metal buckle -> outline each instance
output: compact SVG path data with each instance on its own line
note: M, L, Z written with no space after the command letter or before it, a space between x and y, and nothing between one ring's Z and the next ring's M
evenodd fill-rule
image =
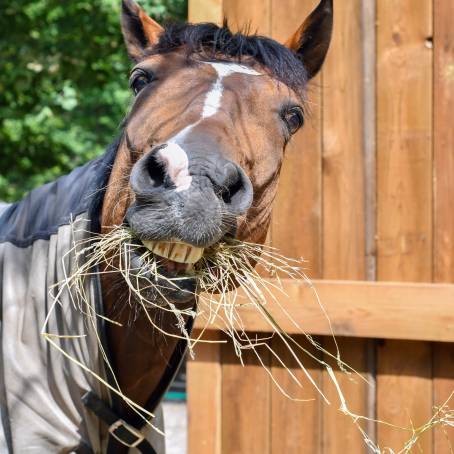
M127 423L123 420L119 419L110 426L108 430L113 437L124 445L130 448L134 448L138 446L145 438L143 434L132 426ZM121 427L125 428L131 435L137 438L134 442L130 443L122 439L114 432Z

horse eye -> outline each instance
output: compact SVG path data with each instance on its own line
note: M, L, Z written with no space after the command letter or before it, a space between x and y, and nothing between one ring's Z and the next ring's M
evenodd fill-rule
M301 108L297 106L288 109L283 113L283 118L289 130L290 134L294 134L302 127L304 123L304 119L303 112Z
M130 80L130 86L132 89L135 95L136 95L147 85L153 80L153 77L149 74L142 70L138 70L134 72L133 73Z

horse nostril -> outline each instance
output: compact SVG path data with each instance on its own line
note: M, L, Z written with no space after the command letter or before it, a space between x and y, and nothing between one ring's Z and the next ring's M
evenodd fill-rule
M252 186L248 178L240 167L232 162L227 162L223 167L218 183L221 189L220 193L220 197L229 210L238 213L245 212L249 207L252 201Z
M166 176L165 171L164 164L157 159L157 155L153 152L147 159L145 164L147 172L151 180L152 187L158 187L163 185Z
M130 182L132 190L135 192L137 197L149 197L150 191L152 192L166 184L166 172L165 165L159 158L155 150L153 150L142 157L133 167L130 177Z
M221 191L221 197L225 204L231 204L234 197L241 191L242 187L242 181L237 171L234 180L230 177L222 188Z

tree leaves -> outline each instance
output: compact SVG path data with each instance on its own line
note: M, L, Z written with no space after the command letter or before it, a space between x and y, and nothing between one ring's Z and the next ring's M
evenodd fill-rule
M118 127L127 110L131 97L128 85L129 62L124 48L119 25L120 0L73 0L63 3L59 0L15 0L7 5L0 16L0 200L9 201L17 200L32 188L54 179L100 154L119 132ZM170 19L185 19L188 0L142 0L141 4L147 12L160 22Z

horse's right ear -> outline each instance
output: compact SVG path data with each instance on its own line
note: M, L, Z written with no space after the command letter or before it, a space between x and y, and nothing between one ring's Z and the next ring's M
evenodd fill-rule
M315 76L320 69L325 59L330 44L333 25L333 0L321 0L319 4L316 8L307 18L297 31L286 41L285 46L294 51L302 62L306 70L309 79Z
M121 26L127 49L129 56L135 61L139 60L145 48L152 46L158 42L160 33L164 30L157 22L150 18L138 4L132 0L122 0Z

